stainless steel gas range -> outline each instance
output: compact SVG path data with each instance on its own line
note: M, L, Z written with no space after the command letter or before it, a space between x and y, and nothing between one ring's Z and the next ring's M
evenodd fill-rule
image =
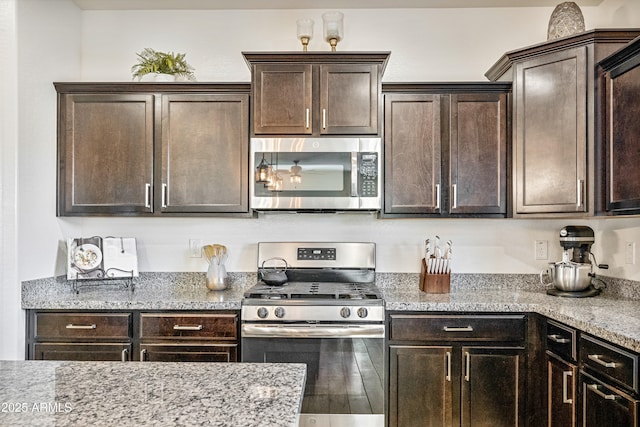
M384 422L383 408L384 394L384 299L375 284L375 243L321 242L263 242L258 245L258 277L267 280L282 277L282 271L286 273L286 283L271 285L261 281L245 292L241 318L242 362L287 362L307 364L307 381L300 422L300 426L382 426Z

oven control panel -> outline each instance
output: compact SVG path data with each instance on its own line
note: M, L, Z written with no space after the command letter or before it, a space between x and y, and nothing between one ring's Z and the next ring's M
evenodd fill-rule
M297 250L297 260L325 260L336 261L336 248L309 248L299 247Z

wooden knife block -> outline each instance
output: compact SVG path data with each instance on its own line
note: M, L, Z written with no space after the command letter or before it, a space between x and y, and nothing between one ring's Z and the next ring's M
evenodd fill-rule
M420 278L420 290L427 293L450 293L450 273L446 274L431 274L427 273L427 266L426 261L423 257Z

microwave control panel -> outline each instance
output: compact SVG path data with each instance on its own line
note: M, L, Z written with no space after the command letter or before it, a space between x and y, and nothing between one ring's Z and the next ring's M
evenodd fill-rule
M374 152L363 152L358 154L358 194L362 197L378 197L378 153Z

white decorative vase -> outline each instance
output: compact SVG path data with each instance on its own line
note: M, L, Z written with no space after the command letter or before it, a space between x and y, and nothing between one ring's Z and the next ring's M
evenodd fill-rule
M175 75L170 74L156 73L149 73L140 77L139 81L142 82L171 82L176 81L176 79Z
M564 2L557 5L551 15L548 26L548 34L547 39L550 40L570 36L585 31L584 17L583 16L580 7L574 2Z

